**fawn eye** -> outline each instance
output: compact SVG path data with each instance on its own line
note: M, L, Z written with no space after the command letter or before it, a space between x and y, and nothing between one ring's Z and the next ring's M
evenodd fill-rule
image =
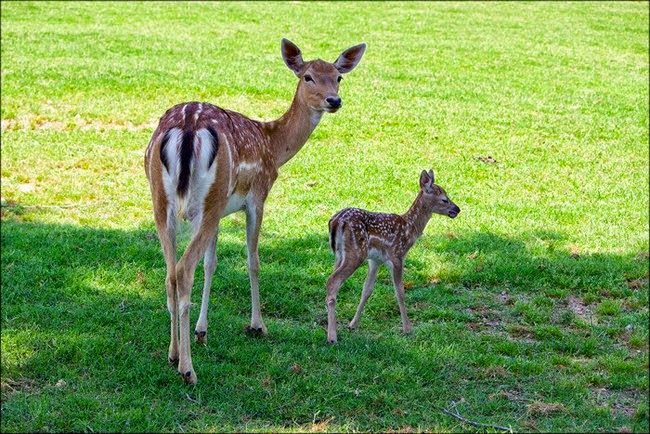
M314 82L313 78L309 75L305 75L304 78L305 81L308 82Z
M337 78L337 82L339 82L340 83L343 77L342 76L338 76Z
M444 199L442 199L442 201L443 203L448 204L449 202L450 201L446 198Z

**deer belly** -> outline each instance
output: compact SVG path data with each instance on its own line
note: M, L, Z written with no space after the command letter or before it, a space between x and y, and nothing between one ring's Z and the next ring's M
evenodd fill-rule
M368 258L378 262L382 263L386 261L385 256L381 250L374 248L370 248L368 251Z
M230 196L222 214L222 218L223 217L238 211L243 208L246 196L235 193Z

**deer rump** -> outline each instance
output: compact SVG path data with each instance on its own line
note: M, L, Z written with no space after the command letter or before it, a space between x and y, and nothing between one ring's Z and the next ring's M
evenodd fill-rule
M364 222L357 219L355 214L362 211L361 210L350 208L346 208L332 217L329 222L329 240L332 251L336 255L337 251L345 249L345 245L352 245L361 250L366 251L368 244L368 235L367 228Z
M160 148L160 158L165 170L163 176L164 188L168 198L176 197L182 205L186 198L204 198L215 177L216 169L215 159L219 148L219 142L217 133L211 126L196 130L188 129L172 128L164 134Z

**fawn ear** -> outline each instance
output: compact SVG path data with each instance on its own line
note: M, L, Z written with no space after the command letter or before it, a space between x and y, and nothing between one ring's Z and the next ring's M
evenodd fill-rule
M296 75L300 75L304 65L304 62L301 55L301 50L293 43L287 39L283 38L281 44L281 51L283 59L285 63Z
M348 73L356 67L364 53L367 45L363 43L347 49L338 57L334 63L335 68L341 73Z
M435 183L435 179L433 170L431 168L429 171L429 175L431 179L431 184L434 184Z
M431 184L432 184L432 179L428 173L424 170L421 172L419 184L422 189L429 189Z

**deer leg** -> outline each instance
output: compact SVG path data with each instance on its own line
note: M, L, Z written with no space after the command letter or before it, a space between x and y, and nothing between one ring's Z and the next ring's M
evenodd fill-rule
M335 262L334 266L333 271L336 271L340 266L342 262L342 257L339 251L337 250L335 253Z
M267 329L262 319L259 295L259 286L258 282L259 266L258 244L260 228L262 222L263 210L262 206L246 206L246 229L248 260L248 267L251 290L252 309L251 314L251 324L246 330L247 333L253 335L267 335Z
M175 211L169 208L167 215L163 215L155 220L161 245L166 263L167 273L165 282L167 297L167 307L170 314L171 323L170 332L170 343L168 353L168 360L171 365L177 366L179 361L178 342L179 338L178 333L178 307L176 293L177 282L175 269L176 267L176 242Z
M329 343L337 343L336 318L335 308L338 291L347 278L357 269L361 262L359 261L355 263L349 262L343 262L332 274L329 278L326 285L327 289L327 296L326 301L328 317L327 334L327 339Z
M412 329L412 324L408 318L405 303L404 288L402 279L403 265L401 261L394 261L390 263L390 268L393 280L397 300L399 307L402 323L403 333L410 333Z
M197 342L205 344L207 341L207 316L209 304L209 299L212 280L216 265L216 241L218 234L218 228L214 238L210 240L204 254L204 281L201 306L199 318L196 324L195 331L195 335ZM192 220L193 232L195 234L199 231L203 213L201 211L196 214Z
M219 218L207 218L203 217L200 230L193 237L183 256L176 265L176 273L178 304L180 328L179 363L178 371L187 383L195 384L197 379L192 364L190 349L190 317L189 317L191 294L194 277L194 273L198 262L201 256L206 251L208 244L212 242L216 236L216 231L219 222Z
M218 230L217 233L213 239L208 242L208 245L204 254L204 283L202 295L202 299L199 317L195 329L196 341L204 344L207 343L207 318L211 285L216 265L216 243L218 236Z
M349 329L356 329L367 300L372 293L375 285L377 275L378 267L378 263L372 259L367 262L369 262L368 275L364 285L362 293L360 302L357 309L356 313L349 325Z

